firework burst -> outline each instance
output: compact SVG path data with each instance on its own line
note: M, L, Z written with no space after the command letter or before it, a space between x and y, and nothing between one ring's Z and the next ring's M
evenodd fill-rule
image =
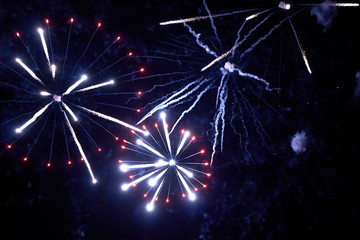
M184 129L180 131L180 136L178 140L174 141L177 137L174 131L171 135L168 130L169 126L166 120L166 116L163 111L160 115L161 120L161 124L154 123L155 134L150 133L147 138L143 137L132 130L132 133L136 135L137 139L135 143L125 140L122 149L126 149L142 155L141 158L148 158L143 161L126 161L120 160L120 171L131 173L130 177L131 181L122 185L121 189L125 191L143 182L149 186L148 190L143 194L144 198L150 197L151 198L145 208L149 211L153 211L155 202L160 198L163 191L164 197L166 203L170 203L170 195L177 194L172 191L177 185L180 189L178 196L187 197L191 201L196 200L196 192L201 188L206 188L207 186L203 181L203 177L210 177L211 173L204 170L209 166L208 162L201 160L200 155L204 154L206 150L202 149L194 152L192 144L196 139L190 132ZM142 129L148 129L144 124Z
M1 63L1 65L10 70L25 81L29 86L18 86L5 82L0 82L4 86L23 93L15 95L18 99L0 101L6 104L13 102L20 104L27 104L31 103L30 112L26 113L2 123L2 125L17 120L15 130L18 138L6 147L10 149L25 133L32 136L33 132L29 130L38 122L45 119L42 126L28 152L23 160L28 161L28 157L36 143L43 145L39 140L41 134L51 135L50 155L46 166L50 167L53 153L54 141L58 138L56 134L59 127L64 135L68 158L67 164L71 164L68 142L65 124L81 156L81 160L84 161L93 183L97 181L82 145L79 140L78 133L74 127L74 123L80 127L85 135L96 147L99 152L103 151L80 121L87 119L111 135L117 141L118 136L88 115L92 115L110 121L146 135L146 131L131 125L113 116L97 111L95 107L102 106L102 111L108 107L123 108L139 111L138 109L132 109L119 105L103 102L98 102L98 97L104 97L113 100L117 96L125 94L132 94L139 95L139 92L120 92L117 88L115 92L100 91L116 85L116 81L125 77L132 76L138 72L143 72L144 68L124 74L111 72L110 80L103 81L104 78L109 78L108 74L110 69L127 58L133 56L133 52L127 52L124 57L112 59L111 63L104 59L113 49L117 52L117 45L121 38L117 35L113 41L105 41L109 45L104 49L99 51L97 45L95 50L89 52L94 43L97 33L101 31L102 24L98 22L94 31L86 45L81 44L75 40L75 47L84 47L77 61L72 62L68 59L75 56L74 52L70 51L72 40L72 33L79 38L79 29L74 29L74 18L70 18L66 43L65 54L60 56L55 54L54 44L60 42L57 35L52 32L49 19L45 19L46 27L37 28L36 40L41 43L41 48L34 49L32 45L28 45L19 32L16 32L16 36L29 54L27 58L16 57L14 63ZM52 133L48 134L44 133L44 127L51 121L53 121ZM18 100L23 99L26 94L31 95L32 101ZM26 120L22 120L26 114L32 116ZM103 66L106 62L105 67L94 67L98 64ZM91 61L89 65L82 63L85 61ZM80 120L79 114L84 117ZM37 54L42 52L42 57ZM57 122L61 122L60 126Z

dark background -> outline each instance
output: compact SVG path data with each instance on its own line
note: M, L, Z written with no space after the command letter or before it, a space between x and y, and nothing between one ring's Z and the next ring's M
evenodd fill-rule
M98 184L92 185L85 167L78 163L67 167L63 143L55 144L52 169L45 167L49 154L49 137L41 137L44 143L37 147L30 162L24 164L21 160L27 150L29 137L8 151L5 146L14 139L12 124L1 124L0 203L1 232L5 239L305 239L346 239L357 234L360 221L359 190L360 96L356 92L357 83L356 74L359 69L359 8L338 8L336 14L327 17L333 20L332 25L325 31L307 7L292 20L296 28L313 70L312 76L307 73L292 31L287 22L238 64L247 71L265 78L274 86L282 89L279 95L263 91L260 99L247 91L246 95L269 137L263 142L249 113L245 112L249 134L247 154L230 126L231 104L228 108L224 151L216 155L207 191L202 191L195 205L182 200L168 206L161 203L151 215L144 210L144 202L139 192L131 191L125 194L119 190L120 183L127 178L118 171L117 159L126 155L111 138L91 125L87 128L104 149L100 154L93 145L85 141L88 156L99 180ZM103 22L103 36L110 39L119 33L123 41L120 49L111 54L121 56L131 49L139 56L125 64L124 68L132 70L145 65L147 75L190 70L197 71L212 59L202 53L187 30L182 26L158 26L161 21L207 14L201 1L89 1L85 3L66 1L1 1L0 6L0 61L9 65L16 54L26 54L14 35L16 31L32 34L30 30L47 18L60 24L54 32L66 33L68 25L64 24L70 16L75 17L78 31L90 37L97 21ZM201 145L206 147L209 157L213 139L211 124L214 110L209 101L214 101L215 91L195 110L184 118L183 125L197 133ZM242 9L277 6L278 1L223 1L207 1L212 14ZM230 48L245 15L215 19L224 49ZM163 83L177 78L164 76L160 78L138 79L127 86L131 91L148 90L156 83ZM305 131L308 139L306 152L295 154L290 147L291 137L298 131ZM147 94L140 101L131 101L127 106L133 108L144 106L174 89L162 88ZM208 20L202 23L189 24L202 34L202 40L217 46ZM20 113L17 105L1 104L1 123ZM0 69L1 81L31 88L25 82L9 80L17 76L2 65ZM124 109L116 113L134 125L139 119L139 114ZM12 99L18 94L1 85L1 100ZM176 62L155 60L149 56L159 56L163 53L172 53ZM97 40L98 45L91 46L96 54L106 47L106 41ZM123 129L104 122L102 123L122 136L127 136ZM181 112L180 107L172 109L174 113L170 120L174 123ZM267 29L284 17L280 11L278 17L268 22ZM194 53L202 61L188 60ZM176 41L181 41L182 48L172 46ZM37 41L27 38L30 46ZM72 153L79 156L75 148ZM190 51L197 47L196 53Z

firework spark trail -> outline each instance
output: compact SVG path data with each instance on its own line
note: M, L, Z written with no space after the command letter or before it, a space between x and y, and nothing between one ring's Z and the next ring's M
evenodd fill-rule
M15 129L15 130L17 133L21 133L24 129L34 122L35 122L37 118L41 116L54 101L51 101L51 102L47 104L34 114L32 118L30 119L24 124L20 127Z
M73 112L68 105L63 102L62 101L62 105L69 114L70 114L74 121L78 121L78 119L74 113Z
M62 109L62 113L63 112L66 124L68 127L76 144L81 155L87 167L92 179L92 181L94 184L98 182L97 181L96 178L95 178L90 165L85 154L79 141L73 128L72 127L70 122L65 112Z
M49 68L51 64L50 61L47 45L44 37L44 30L42 28L38 28L37 30L40 36L41 41L44 52L45 55L49 66Z
M147 131L142 130L127 123L113 117L97 112L93 110L91 110L87 108L77 105L74 104L74 105L83 110L89 113L99 117L116 123L134 130L140 132L145 135L149 134L148 133Z
M240 76L248 78L253 79L264 84L265 84L265 89L268 91L279 91L282 89L278 88L270 88L270 83L267 81L255 75L249 73L245 73L240 70L241 69L235 68L234 67L234 71L237 71Z
M25 64L23 62L20 58L16 58L15 61L20 64L20 66L24 68L31 76L32 77L43 85L45 86L45 85L37 75Z
M137 124L137 125L141 123L146 119L154 114L154 113L167 107L186 98L194 92L198 90L203 84L208 82L208 80L200 81L203 78L200 78L188 84L183 88L175 93L170 97L155 107L142 118ZM189 91L185 93L184 92L188 90L191 86L195 85L196 84L197 84L194 88Z
M210 49L209 46L208 46L201 41L200 38L201 34L200 33L196 33L188 24L184 23L183 25L188 28L188 30L196 39L197 44L202 48L208 53L212 55L217 58L218 57L217 53Z
M260 43L266 39L267 39L267 37L271 35L273 31L274 31L281 26L284 22L300 13L300 12L304 10L302 9L289 16L282 20L265 34L264 36L260 38L255 42L251 45L251 47L242 52L242 53L239 58L241 60L245 55L246 54L250 52ZM242 42L238 43L241 44L241 43Z
M220 48L221 48L222 45L220 39L218 35L216 26L215 26L213 18L209 8L208 8L207 4L205 0L203 0L203 4L208 14L211 24L211 26L213 30L215 36L219 44Z
M208 14L207 16L201 16L184 19L167 21L165 22L161 22L160 25L164 25L179 24L184 23L197 21L202 20L209 19L209 18ZM212 15L212 19L213 18L228 16L234 15L236 14L248 12L260 10L258 8L257 9L241 10L235 11L228 13Z
M269 9L267 9L263 11L259 12L258 12L247 17L246 16L245 22L255 18L263 14L264 13L268 12L269 11L273 9L271 8Z
M222 87L224 84L224 80L227 74L227 72L223 69L225 68L221 68L222 74L222 75L218 89L216 99L216 109L218 106L219 102L220 94Z
M252 29L249 32L246 36L244 36L243 40L238 43L238 44L234 46L228 51L223 54L215 59L207 65L200 70L203 71L207 69L217 62L223 59L229 55L239 47L242 43L246 41L249 36L263 24L273 15L277 12L275 11L271 13L259 23ZM273 29L274 30L277 28Z
M289 17L289 22L292 29L294 33L298 46L300 50L305 64L309 73L312 74L312 72L306 56L304 49L302 47L296 32L294 27L290 18Z
M324 3L314 4L297 4L295 5L304 6L323 6L340 7L359 7L360 5L359 3L343 3L327 2L322 2Z
M98 84L93 85L85 88L74 91L74 93L79 92L83 92L98 88L110 85L112 85L116 82L113 80L112 80Z
M67 95L69 94L83 82L87 80L88 79L87 75L82 75L81 78L68 88L63 94L63 95Z
M189 108L182 112L180 116L177 120L173 126L173 127L170 132L170 134L172 133L177 125L185 115L191 111L197 104L201 99L203 95L209 91L213 86L213 84L209 84L206 88L199 93L196 98L193 102L191 106Z
M138 184L147 180L150 189L144 195L145 199L149 194L153 194L150 200L146 205L147 211L153 211L155 202L158 201L161 192L165 184L169 184L167 190L166 204L170 202L170 195L171 179L176 177L182 193L182 197L188 196L189 200L194 201L196 198L195 192L199 189L195 186L199 184L206 189L206 184L202 183L198 178L199 175L210 177L211 174L197 169L197 166L209 166L208 162L189 162L188 159L193 158L200 154L204 153L204 150L188 155L187 156L184 152L195 139L195 137L190 137L190 132L183 129L176 148L167 132L168 124L165 120L166 116L164 112L160 113L161 122L163 126L159 130L159 126L156 122L154 125L158 133L157 137L149 132L150 139L145 140L142 136L135 134L139 137L134 144L126 140L123 142L135 147L140 150L136 150L124 146L122 149L127 149L144 155L150 160L142 161L120 161L120 170L123 172L137 171L134 175L130 175L131 181L121 185L121 190L126 191L132 186L134 187Z
M221 141L221 152L223 149L223 141L225 122L224 116L225 114L225 107L228 95L227 94L227 86L228 78L226 78L225 82L222 87L219 98L220 100L220 104L218 108L217 107L217 112L215 116L214 127L215 131L213 144L211 158L210 162L210 166L212 166L212 165L216 151L217 142L220 131L219 130L219 124L220 118L222 122Z
M245 25L248 21L257 17L264 13L268 12L274 9L270 8L252 15L246 18L245 20L239 29L237 33L237 39L235 41L234 46L237 46L241 38L241 32ZM235 51L233 51L231 56L233 59L235 52Z

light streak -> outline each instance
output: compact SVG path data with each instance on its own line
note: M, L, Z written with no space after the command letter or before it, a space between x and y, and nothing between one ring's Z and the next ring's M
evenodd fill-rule
M15 61L20 64L20 66L24 68L34 79L38 81L43 85L44 85L44 84L36 74L25 64L24 64L20 58L16 58Z
M36 119L42 115L53 102L52 100L51 102L47 104L35 113L31 119L30 119L20 127L15 129L16 133L20 133L27 127L31 124L36 121Z
M38 28L37 30L40 36L41 41L45 55L48 62L49 67L50 65L50 60L47 46L44 36L44 30L42 28Z

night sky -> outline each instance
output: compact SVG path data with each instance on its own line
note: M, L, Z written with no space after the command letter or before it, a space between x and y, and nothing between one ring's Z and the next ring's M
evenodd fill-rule
M89 1L85 4L78 1L0 1L0 213L2 239L349 239L354 233L357 237L360 224L360 201L357 192L360 188L360 46L360 8L324 8L294 5L288 12L280 9L238 49L231 60L241 69L267 80L272 88L280 88L281 92L266 91L264 85L234 74L229 74L229 94L226 106L223 152L218 143L211 171L212 177L205 180L209 187L200 191L195 202L175 197L169 205L159 200L153 213L146 212L142 186L127 192L120 191L121 182L128 181L128 176L119 171L118 160L134 156L128 151L121 151L119 142L98 124L121 138L132 138L128 129L105 120L94 117L75 111L82 119L82 125L75 128L98 180L94 185L69 132L64 136L61 116L53 109L18 140L14 130L32 115L23 115L41 108L45 102L23 91L38 91L37 85L29 76L26 81L8 67L15 69L23 75L28 75L12 60L17 56L32 62L26 50L14 33L19 32L35 58L43 64L44 56L36 31L37 26L46 26L44 19L49 18L54 58L63 63L69 28L69 17L75 18L63 85L51 84L57 92L75 81L76 74L84 70L120 35L122 40L104 54L88 71L95 73L132 51L134 55L100 74L93 80L100 82L109 75L118 77L115 91L126 93L110 97L74 98L75 103L101 111L134 125L162 99L197 78L216 79L216 84L180 122L178 128L187 128L198 137L194 145L207 150L201 160L210 160L214 139L217 89L221 76L220 68L230 59L225 59L204 73L199 70L215 58L198 46L195 39L184 25L159 26L159 22L208 14L202 1L168 1L162 0L140 1ZM220 42L216 38L209 19L189 24L196 32L201 34L200 40L221 54L233 46L238 30L250 12L214 19ZM278 1L209 1L207 3L212 15L245 9L276 9ZM240 55L280 21L299 10L291 20L310 64L312 74L308 73L291 26L287 21L241 59ZM195 99L197 95L187 101L166 109L169 123L173 124ZM75 71L71 73L100 20L102 26ZM292 147L291 140L296 133L306 136L306 142L298 149ZM265 13L244 27L243 34L250 31L269 13ZM235 87L239 88L240 107L236 107L236 99L231 90ZM158 113L144 122L150 125L158 120ZM68 167L67 141L72 162ZM31 149L28 162L21 161ZM98 101L120 106L100 105ZM97 92L114 93L112 89ZM136 95L137 90L144 92L140 97ZM297 1L297 3L320 3L316 2ZM38 136L38 141L32 149L32 144ZM52 167L46 167L50 158ZM6 147L15 141L10 150ZM143 66L146 72L138 71ZM150 91L156 85L163 85Z

